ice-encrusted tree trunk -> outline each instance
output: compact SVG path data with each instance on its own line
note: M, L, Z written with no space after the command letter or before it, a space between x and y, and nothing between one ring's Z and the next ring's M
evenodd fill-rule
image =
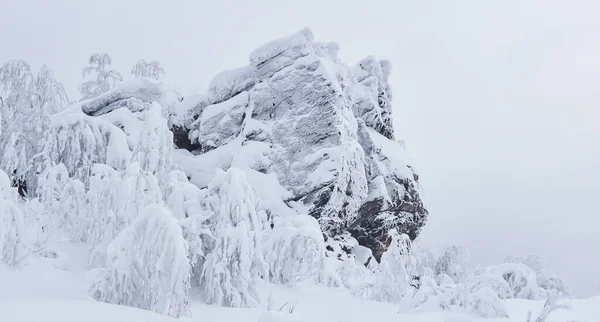
M10 177L13 185L19 186L21 194L27 194L31 196L35 193L37 175L41 170L40 158L36 159L42 148L41 142L49 126L49 116L58 112L66 106L69 101L63 85L57 81L51 69L44 65L34 77L29 64L20 60L12 60L0 67L0 96L2 96L3 132L0 136L0 166Z
M132 75L137 78L149 78L153 79L158 80L165 76L165 70L160 66L160 62L156 61L156 60L148 62L144 59L140 59L133 68L131 72Z
M96 79L84 82L79 88L79 90L83 100L89 99L97 96L105 92L119 84L123 79L119 72L110 69L112 62L111 57L106 53L101 54L99 53L95 53L90 56L88 61L89 65L82 70L82 77L85 79L88 75L96 74Z
M182 235L181 228L169 209L162 205L155 204L146 207L130 226L124 229L108 247L108 255L106 265L107 269L103 278L96 287L93 294L95 298L105 302L135 307L174 317L186 316L189 312L190 265L187 257L188 253L188 246Z
M209 186L208 208L215 214L207 221L214 239L208 239L206 244L208 249L207 255L202 265L202 270L199 283L207 303L233 307L248 307L257 306L260 302L257 286L261 277L266 277L268 273L268 268L263 258L261 243L266 225L266 214L261 208L258 198L249 184L243 171L235 168L231 168L226 172L218 169L215 177Z

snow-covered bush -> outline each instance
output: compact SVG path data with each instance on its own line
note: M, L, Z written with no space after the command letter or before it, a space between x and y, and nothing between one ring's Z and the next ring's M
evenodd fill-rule
M436 263L436 260L432 252L427 249L422 247L418 243L414 242L411 245L411 253L415 261L415 270L414 275L418 275L420 276L424 275L428 271L434 271Z
M24 224L22 211L18 208L17 194L16 190L10 186L10 178L0 169L0 262L10 266L16 265L21 258L25 255L26 248L22 239L24 235Z
M82 222L83 226L81 233L82 240L96 246L92 253L90 263L94 266L104 262L105 250L107 246L116 236L122 230L132 222L146 206L162 201L162 195L156 177L150 173L144 172L137 163L132 163L123 171L117 171L109 166L98 164L93 167L89 188L87 192L87 204Z
M313 217L305 216L295 216L291 217L273 217L273 227L266 240L264 250L264 254L266 261L269 265L271 282L292 285L302 280L312 276L318 280L322 278L324 267L325 253L323 237L317 221Z
M540 256L536 255L530 255L524 258L515 256L509 256L505 258L504 263L516 263L525 265L530 268L536 273L538 285L547 293L557 292L563 296L570 297L570 290L568 285L565 280L558 276L552 275L547 275L546 272L547 267Z
M438 259L435 265L435 270L436 276L443 274L447 274L453 281L457 283L461 283L468 276L467 271L468 255L467 251L464 247L457 245L453 245L446 248Z
M161 205L155 204L145 208L142 213L131 225L124 229L108 247L107 252L106 272L104 277L93 290L94 298L105 302L131 306L140 308L175 317L186 316L189 312L190 267L188 259L188 246L182 235L182 231L176 220L168 209Z
M553 293L554 292L561 295L566 297L570 297L571 295L570 289L568 284L562 277L558 276L549 276L543 275L538 277L537 282L540 287L545 290L547 294Z
M229 168L226 172L218 169L214 179L209 185L210 194L207 199L209 211L213 213L208 222L213 238L207 238L206 244L208 249L205 259L202 264L202 271L199 277L199 283L207 303L233 307L247 307L256 306L260 303L259 295L256 289L261 277L266 278L269 269L263 258L262 249L263 233L267 225L266 214L260 205L260 201L247 180L244 172L236 168Z
M441 286L436 283L433 272L431 269L426 268L421 276L419 276L418 283L414 284L414 289L412 294L408 294L403 298L403 302L408 302L408 308L412 310L424 310L431 311L446 310L450 307L452 296L455 290L455 287Z
M101 54L97 53L91 54L88 61L89 65L82 70L82 75L84 79L89 75L96 74L96 78L85 82L78 88L82 96L82 100L95 97L105 92L114 87L122 81L122 78L118 71L110 70L112 62L111 57L106 53Z
M536 300L542 297L544 292L538 285L536 273L530 268L523 264L506 263L498 265L486 267L481 273L487 275L489 274L497 277L501 277L508 285L510 292L507 298L516 298ZM501 297L504 291L497 289ZM496 286L504 288L504 286L499 286L500 284L496 282Z

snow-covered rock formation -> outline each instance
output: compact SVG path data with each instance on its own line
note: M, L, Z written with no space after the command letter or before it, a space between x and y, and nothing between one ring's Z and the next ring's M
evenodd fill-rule
M414 239L424 224L428 214L421 197L418 179L401 144L395 141L392 119L391 91L388 80L392 66L389 61L367 57L352 69L337 58L338 44L315 42L311 30L304 29L294 35L267 43L250 53L249 65L219 74L211 81L207 95L186 98L174 108L173 127L177 146L191 151L176 151L175 162L180 162L192 182L202 187L207 185L216 168L239 167L248 172L252 184L256 185L273 216L285 216L293 213L310 215L317 219L327 239L350 233L363 246L370 248L378 261L389 243L387 232L393 229ZM263 188L269 182L277 185Z

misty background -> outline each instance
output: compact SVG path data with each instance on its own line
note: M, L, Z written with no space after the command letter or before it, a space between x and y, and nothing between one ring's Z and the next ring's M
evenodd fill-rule
M79 98L77 87L82 83L81 70L92 52L109 52L114 66L126 79L137 59L159 60L166 71L165 83L185 94L205 90L212 77L219 72L247 64L249 52L265 42L291 34L308 25L313 31L317 40L338 42L342 60L351 66L367 55L390 59L394 66L392 77L394 116L398 139L403 139L419 173L430 215L420 239L425 246L437 250L450 242L467 246L474 266L498 263L507 255L540 254L553 272L567 279L575 296L584 297L600 293L600 74L599 1L526 0L388 1L152 1L0 0L0 63L16 58L28 61L36 71L43 63L51 67L74 101Z

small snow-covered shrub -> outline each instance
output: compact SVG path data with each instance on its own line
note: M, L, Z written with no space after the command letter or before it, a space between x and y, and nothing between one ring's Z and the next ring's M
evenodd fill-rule
M263 258L262 247L263 235L267 225L266 213L262 209L261 202L249 184L243 171L236 168L229 168L227 172L218 169L214 179L209 185L210 194L207 199L208 211L213 213L207 223L214 238L207 238L205 244L207 249L206 256L202 264L202 271L199 277L199 283L207 303L233 307L249 307L258 306L260 302L257 286L261 278L266 278L268 271L268 267Z
M189 314L190 265L187 257L188 253L188 246L182 235L181 228L169 210L163 206L157 204L146 207L143 212L130 226L126 227L108 247L107 252L106 272L103 278L93 291L94 297L100 301L136 307L175 317Z
M313 275L317 280L322 278L324 267L325 254L323 237L317 221L313 217L307 216L294 216L292 217L273 217L273 228L270 232L266 240L264 248L265 261L270 265L270 282L292 285Z
M449 309L453 292L452 288L445 286L441 286L436 283L433 272L429 269L425 269L424 273L419 278L419 283L415 285L416 287L413 293L405 297L410 298L410 303L409 308L412 310L423 310L432 311L445 310Z

